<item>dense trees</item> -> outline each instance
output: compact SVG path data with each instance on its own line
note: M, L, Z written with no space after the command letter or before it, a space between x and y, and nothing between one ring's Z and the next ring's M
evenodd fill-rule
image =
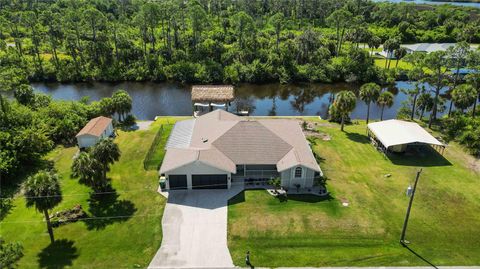
M130 112L131 108L131 97L124 91L116 91L113 98L105 98L98 101L89 102L87 97L78 102L68 101L53 101L50 97L43 94L33 93L30 86L20 86L14 91L15 99L9 100L0 94L0 178L5 179L2 184L15 177L15 173L21 168L26 169L36 166L43 156L52 149L54 145L59 144L70 146L76 142L75 136L78 132L90 119L101 115L110 116L117 114L121 117L122 125L132 125Z
M385 41L408 42L452 42L463 40L470 42L480 41L477 11L464 8L442 6L419 8L409 4L374 3L369 1L336 0L274 1L225 0L219 1L170 1L58 0L54 1L25 1L4 3L0 11L0 61L0 89L11 90L28 80L77 81L100 80L110 81L131 80L149 80L160 81L168 79L186 82L213 82L320 81L324 82L348 80L367 82L378 79L380 70L364 58L369 56L358 52L360 41L376 48ZM359 72L351 66L363 66L369 73ZM396 50L393 45L393 50L400 57L403 50ZM344 60L352 55L358 56L351 61Z
M21 244L19 243L9 243L5 242L1 237L0 239L0 268L14 268L16 263L19 259L23 257L23 248Z
M28 178L24 186L24 191L26 199L26 203L27 207L35 207L36 210L43 213L45 218L49 235L52 243L55 241L52 226L50 221L50 217L48 211L52 209L61 202L62 199L60 187L58 180L58 175L51 171L41 171L36 174Z
M466 109L470 107L474 104L476 100L478 95L475 88L474 88L470 85L466 84L462 84L455 88L452 92L452 101L455 105L458 108L462 110L462 112ZM472 114L473 116L475 111L474 110Z

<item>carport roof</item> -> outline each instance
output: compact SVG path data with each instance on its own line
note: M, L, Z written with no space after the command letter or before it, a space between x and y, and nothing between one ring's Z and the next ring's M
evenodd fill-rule
M415 122L410 122L399 120L392 119L373 123L369 123L367 127L383 145L387 148L391 146L406 144L417 143L421 143L433 145L446 146L439 141L424 129Z

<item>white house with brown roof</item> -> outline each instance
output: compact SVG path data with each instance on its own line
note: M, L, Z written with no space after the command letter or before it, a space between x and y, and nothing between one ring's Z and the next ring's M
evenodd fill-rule
M286 188L293 188L298 185L303 188L309 188L313 186L314 177L323 174L297 121L286 119L260 119L256 120L240 117L222 110L216 110L197 118L177 122L172 131L166 145L166 153L162 164L159 173L167 178L167 189L228 188L237 181L242 182L246 179L264 180L280 176L282 185Z
M104 116L100 116L92 119L84 126L76 136L77 142L79 148L85 148L90 147L96 144L100 139L104 138L109 137L113 134L114 130L112 123L112 119Z

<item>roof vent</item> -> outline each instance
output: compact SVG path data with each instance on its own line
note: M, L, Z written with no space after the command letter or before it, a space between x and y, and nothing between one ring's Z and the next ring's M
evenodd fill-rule
M202 142L204 143L208 142L208 138L202 138Z

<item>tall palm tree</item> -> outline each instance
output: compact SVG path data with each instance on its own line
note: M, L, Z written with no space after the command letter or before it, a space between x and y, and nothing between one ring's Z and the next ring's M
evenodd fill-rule
M102 168L102 172L103 186L106 181L106 173L109 169L109 165L114 163L114 162L119 160L121 153L119 148L117 144L112 141L114 140L110 138L106 138L99 141L93 148L91 153L97 161L101 164Z
M74 158L71 168L72 172L72 177L76 178L80 178L81 181L86 184L90 186L96 190L97 180L102 174L102 167L98 161L88 152L82 152Z
M396 59L396 63L395 68L399 67L398 66L399 60L403 58L407 53L407 51L404 47L400 47L394 51L394 55Z
M455 106L463 111L474 104L475 103L477 98L477 94L476 89L472 86L468 84L461 84L453 90L451 94L452 96L452 101L455 105Z
M434 104L433 98L429 93L425 92L424 92L420 94L418 98L417 105L418 110L420 110L419 118L422 122L423 118L423 116L425 112L425 111L429 111L433 108L433 104Z
M378 105L382 106L381 107L381 116L380 120L383 120L384 108L386 107L390 107L393 105L394 101L394 97L392 93L387 91L385 91L381 93L377 100Z
M379 96L381 90L380 86L375 83L366 83L361 86L360 91L360 97L367 105L367 112L366 123L368 124L369 120L370 106L371 103L376 101Z
M355 94L351 91L347 91L345 90L338 93L336 98L333 104L341 116L341 131L345 130L344 129L344 125L345 119L348 115L355 107L356 103L356 99Z
M48 211L53 208L60 203L62 199L60 186L58 180L58 175L52 172L48 171L41 171L36 174L28 178L24 185L24 191L26 199L26 207L34 207L39 212L43 212L46 220L48 233L49 233L51 242L53 243L55 239L54 238L53 229L52 228Z

